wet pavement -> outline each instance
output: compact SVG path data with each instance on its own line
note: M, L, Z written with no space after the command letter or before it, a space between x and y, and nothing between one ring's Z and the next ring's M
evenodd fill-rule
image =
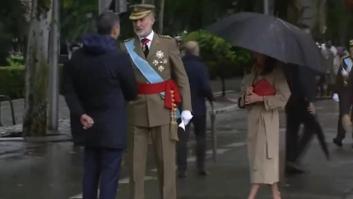
M55 142L26 142L18 140L16 141L0 141L0 199L59 199L80 198L82 168L82 152L80 148L73 147L72 143L67 141ZM211 160L211 151L209 147L208 170L211 174L206 177L197 177L194 165L194 158L190 149L190 165L187 178L178 180L178 199L245 199L249 188L249 181L248 164L246 154L245 138L246 134L245 111L236 109L229 112L220 113L217 117L216 127L218 138L217 163ZM288 177L281 188L284 199L353 199L353 150L351 137L347 135L346 143L342 149L337 148L330 143L336 132L337 106L333 101L323 100L317 103L319 117L326 135L332 155L332 160L327 162L316 141L310 147L302 162L302 166L307 170L306 174ZM159 199L158 183L156 179L156 172L152 157L148 161L148 170L146 176L146 199ZM118 198L124 199L128 198L128 189L127 168L125 162L123 167ZM67 110L65 106L60 113L61 123L60 132L68 134ZM268 187L263 187L258 199L272 198ZM232 104L222 101L215 104L218 109ZM282 119L282 133L284 127ZM17 116L20 122L20 116Z

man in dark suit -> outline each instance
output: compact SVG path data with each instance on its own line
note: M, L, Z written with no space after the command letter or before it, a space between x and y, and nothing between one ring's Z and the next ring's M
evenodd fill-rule
M199 54L199 47L197 42L193 41L189 41L184 45L185 55L183 61L189 80L191 92L191 99L193 110L193 118L191 121L194 127L194 132L196 136L196 147L197 167L199 175L207 175L205 168L206 142L206 118L207 114L206 109L205 99L208 99L211 103L214 99L209 83L209 78L206 65L200 60ZM179 142L177 147L177 151L178 175L181 178L186 177L187 161L187 144L190 132L190 126L187 126L185 132L179 132Z
M317 135L319 139L324 139L324 135L321 126L316 117L316 112L314 104L316 95L315 86L315 72L305 67L293 65L287 65L285 68L286 75L291 89L291 95L286 106L286 118L287 122L286 137L286 172L291 174L294 173L300 173L304 172L298 165L298 161L303 155L314 135ZM299 129L302 123L304 126L304 131L300 136ZM328 157L328 151L324 148L326 154Z
M71 122L71 128L75 144L84 146L84 161L83 194L83 199L97 199L98 184L100 191L99 199L115 199L118 184L120 165L123 152L127 144L127 120L126 101L134 99L137 95L137 88L133 72L128 55L117 50L116 40L120 33L119 16L110 12L99 16L97 23L98 34L88 35L83 38L83 47L74 53L72 58L64 67L64 94L70 110Z

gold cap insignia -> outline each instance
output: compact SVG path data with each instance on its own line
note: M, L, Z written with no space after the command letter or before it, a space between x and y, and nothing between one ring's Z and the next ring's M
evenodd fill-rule
M152 13L155 9L155 6L151 4L136 4L129 7L133 10L131 10L131 13L129 17L130 20L136 20L141 19L147 16Z

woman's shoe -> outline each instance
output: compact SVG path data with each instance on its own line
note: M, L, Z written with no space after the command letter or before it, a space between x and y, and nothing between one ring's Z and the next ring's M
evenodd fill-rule
M343 141L336 138L335 139L334 137L333 142L337 147L342 147L343 146L342 142Z

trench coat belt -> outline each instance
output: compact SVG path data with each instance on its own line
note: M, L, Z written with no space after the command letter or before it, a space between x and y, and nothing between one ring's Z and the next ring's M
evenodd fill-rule
M146 95L151 94L156 94L161 93L164 98L164 106L168 109L172 110L173 108L173 103L177 105L181 102L181 98L179 90L174 80L167 80L162 82L156 83L139 83L138 86L138 93ZM171 91L174 91L174 94L172 95ZM173 101L172 99L173 96Z
M270 129L266 123L266 121L262 115L261 118L262 122L263 122L266 140L266 154L267 158L271 159L272 157L273 159L273 143L271 137L271 127Z

